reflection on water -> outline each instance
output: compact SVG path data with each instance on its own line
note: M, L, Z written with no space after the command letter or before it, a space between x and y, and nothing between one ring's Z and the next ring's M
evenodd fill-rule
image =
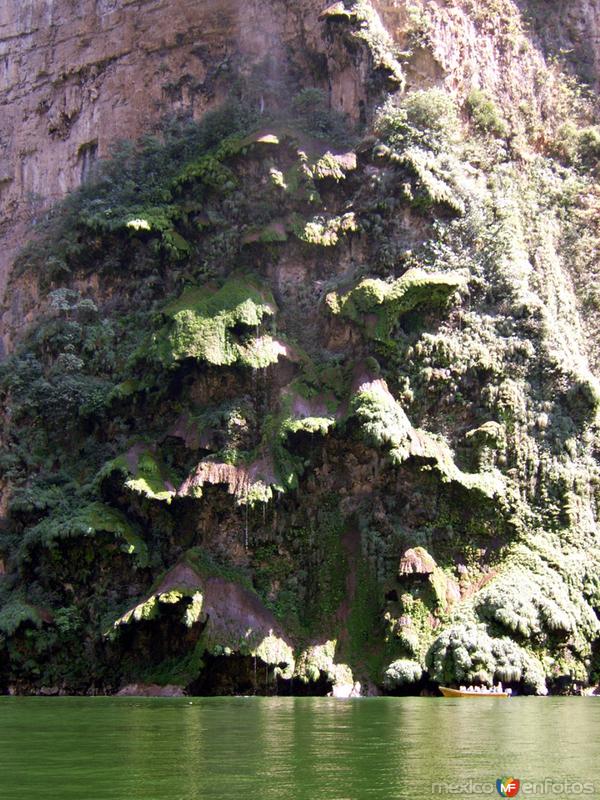
M515 776L524 781L595 781L600 797L600 700L596 698L515 698L509 701L496 699L372 698L343 701L326 698L212 698L208 699L4 698L0 698L0 797L12 800L231 800L360 800L364 798L430 798L433 783L463 784L468 781L492 784L498 777Z

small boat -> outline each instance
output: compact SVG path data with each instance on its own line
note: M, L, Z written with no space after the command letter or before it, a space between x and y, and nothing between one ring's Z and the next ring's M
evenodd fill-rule
M509 698L512 694L509 692L495 692L487 690L477 692L473 691L454 689L440 686L439 688L444 697L450 697L454 698L461 697L466 697L470 698L477 697Z

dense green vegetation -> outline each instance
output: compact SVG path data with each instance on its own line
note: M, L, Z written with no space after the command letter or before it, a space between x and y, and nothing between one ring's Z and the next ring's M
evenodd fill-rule
M18 261L18 270L39 280L43 311L2 367L3 443L0 478L8 500L6 524L0 532L0 556L7 569L0 581L0 685L28 692L50 684L71 691L113 691L124 681L147 680L193 686L211 658L259 658L272 678L350 686L357 680L391 691L416 691L430 680L449 684L503 680L530 692L597 679L600 552L596 529L598 470L596 459L600 389L588 366L566 268L584 258L573 242L580 199L592 190L590 167L597 157L594 127L566 119L553 146L521 160L508 143L510 124L487 93L473 90L462 107L440 88L384 98L381 92L401 85L401 59L364 2L333 6L324 24L366 47L378 102L370 126L351 137L318 88L300 88L284 111L270 117L235 99L197 125L167 123L158 136L122 146L92 180L55 209Z

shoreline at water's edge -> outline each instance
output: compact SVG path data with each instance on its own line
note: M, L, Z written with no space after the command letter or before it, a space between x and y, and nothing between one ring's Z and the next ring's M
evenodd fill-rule
M113 692L96 691L75 693L62 690L55 687L43 687L39 691L29 692L8 691L0 694L0 698L12 697L77 698L147 698L182 699L233 698L258 698L269 699L296 698L300 697L339 700L359 700L370 699L374 697L385 698L402 698L409 697L423 699L441 699L445 700L464 699L470 699L470 697L445 697L441 694L430 693L426 694L402 695L386 694L376 695L356 695L345 697L331 695L309 694L296 695L292 694L226 694L204 695L188 694L180 687L172 686L162 687L141 687L137 690L126 691L129 687ZM490 694L484 695L473 694L472 697L480 699L517 699L525 697L539 699L565 697L600 697L600 686L584 688L578 693L569 694L548 692L548 695L514 694L508 698L504 696L496 697Z

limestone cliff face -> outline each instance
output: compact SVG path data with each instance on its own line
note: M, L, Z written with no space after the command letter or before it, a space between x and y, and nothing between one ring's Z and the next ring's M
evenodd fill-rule
M458 0L206 2L101 0L77 3L4 3L0 18L3 47L0 200L5 210L1 267L5 358L0 373L0 691L114 692L123 684L173 684L190 692L417 692L439 683L504 681L525 692L571 691L600 677L600 472L599 295L598 279L600 134L593 98L575 86L572 73L595 83L597 4ZM567 47L567 62L550 56ZM118 139L130 140L108 159Z
M365 101L365 71L350 57L333 53L318 15L328 4L320 0L291 3L281 0L206 0L88 0L75 4L61 0L5 0L0 9L0 216L0 299L4 294L12 260L45 208L79 185L96 159L106 157L114 141L137 138L167 113L185 113L195 120L226 95L234 71L250 72L253 65L270 56L273 73L290 70L309 73L320 60L326 64L320 79L330 93L332 105L356 117ZM412 3L379 1L374 4L395 41L407 45L416 32L423 43L408 72L408 86L444 85L463 94L473 86L485 86L510 106L525 103L543 113L545 100L555 92L550 72L538 81L545 53L566 51L576 73L593 83L598 79L597 67L600 12L598 2L505 2L479 5L469 1ZM4 325L13 325L25 313L18 303ZM535 36L524 37L525 24L535 27Z
M194 119L200 118L206 108L221 101L237 68L250 71L254 63L270 55L275 69L297 53L301 62L316 25L318 2L304 2L301 8L280 1L240 3L236 0L172 0L85 0L77 3L49 0L6 0L0 9L0 181L1 227L0 294L4 292L11 260L42 210L79 184L95 160L107 156L115 140L137 138L167 113L184 112Z
M564 0L553 2L546 0L529 0L518 4L526 14L532 30L546 53L552 56L562 56L573 73L597 89L599 79L600 53L600 10L595 0L584 0L574 3Z

